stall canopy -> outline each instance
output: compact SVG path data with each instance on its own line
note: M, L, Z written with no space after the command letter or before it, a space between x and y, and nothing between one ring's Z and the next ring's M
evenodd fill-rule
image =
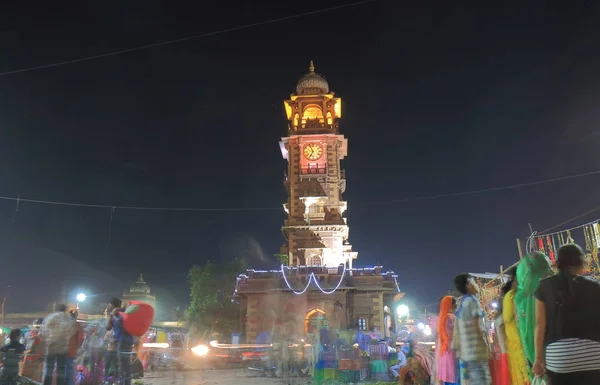
M469 275L474 277L483 279L490 280L498 279L502 277L504 282L507 282L510 278L510 276L506 275L501 275L497 273L468 273Z

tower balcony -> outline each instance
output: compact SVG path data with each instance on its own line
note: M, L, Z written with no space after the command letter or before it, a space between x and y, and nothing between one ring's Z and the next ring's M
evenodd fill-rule
M306 215L305 216L306 218L308 223L310 223L310 221L319 220L324 220L326 215L326 213L324 212L317 212L311 211Z
M318 165L312 165L301 167L301 174L302 176L307 175L325 175L327 170L325 166L324 165L320 165L316 164Z

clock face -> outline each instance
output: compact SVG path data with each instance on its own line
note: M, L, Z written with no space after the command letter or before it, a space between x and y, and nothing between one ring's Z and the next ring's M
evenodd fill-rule
M320 159L323 154L323 148L320 144L314 143L310 143L305 146L303 150L303 153L306 159L314 161Z

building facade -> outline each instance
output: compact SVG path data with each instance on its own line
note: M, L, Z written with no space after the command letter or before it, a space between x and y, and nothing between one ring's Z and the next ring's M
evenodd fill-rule
M289 265L325 266L334 267L348 263L350 267L357 256L348 241L349 228L343 215L348 205L342 198L346 185L345 172L341 168L341 161L347 154L349 141L339 131L338 121L341 117L342 100L334 95L324 77L316 73L312 61L308 73L301 77L297 84L296 91L284 104L288 121L288 135L281 140L280 145L283 158L287 160L287 174L284 182L288 195L288 200L284 205L287 216L282 229L287 241L281 251L281 255L287 255Z
M316 72L312 61L307 73L298 80L295 92L284 103L288 124L287 135L280 140L281 155L288 162L284 184L289 198L282 206L287 215L282 227L285 243L280 249L281 269L270 271L249 270L238 278L236 293L242 307L241 321L248 341L252 341L262 332L276 331L285 339L315 333L317 329L325 327L339 330L352 328L364 330L384 329L384 306L390 305L399 291L395 273L383 271L382 267L354 268L353 263L358 258L349 241L349 227L344 216L348 203L342 198L346 187L345 171L341 167L341 161L348 155L348 140L340 133L338 120L342 117L342 100L331 91L325 78Z

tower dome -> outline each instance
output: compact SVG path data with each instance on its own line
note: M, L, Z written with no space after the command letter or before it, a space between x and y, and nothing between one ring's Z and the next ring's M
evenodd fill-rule
M140 274L140 276L137 281L133 284L131 285L130 289L130 293L140 293L149 294L150 292L150 288L143 278L143 274Z
M297 95L304 95L325 94L329 93L329 87L328 83L322 75L315 73L315 68L313 63L311 60L309 67L309 72L304 75L299 79L297 83L296 90Z

